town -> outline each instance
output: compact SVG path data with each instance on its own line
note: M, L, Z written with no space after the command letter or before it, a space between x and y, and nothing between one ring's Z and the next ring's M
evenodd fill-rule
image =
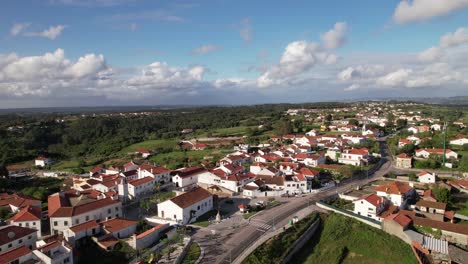
M344 104L283 106L269 117L264 109L238 118L243 119L228 127L202 128L182 125L176 133L169 131L165 137L140 140L96 156L68 158L56 154L63 148L42 148L35 158L3 158L0 191L0 263L268 263L285 263L289 260L313 258L315 253L306 247L311 239L321 240L315 247L327 247L325 235L331 224L348 223L355 228L348 236L361 232L375 238L366 245L348 245L341 258L349 258L363 246L382 251L393 250L401 253L387 258L405 258L399 263L464 263L468 258L468 135L466 108L458 109L437 105L409 102L385 102L371 101ZM52 116L45 124L35 120L5 123L2 133L7 137L27 137L28 131L73 125L77 122L110 122L115 119L126 120L191 115L209 110L195 109L186 110L164 110L127 113L69 114L65 116ZM280 241L283 250L275 249L271 241ZM219 114L230 110L221 107L212 110ZM362 255L363 261L371 261L374 256ZM62 135L68 141L73 141L72 136ZM334 245L339 252L344 248Z

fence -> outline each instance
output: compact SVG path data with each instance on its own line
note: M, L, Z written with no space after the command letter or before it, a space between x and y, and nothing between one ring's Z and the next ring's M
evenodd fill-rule
M362 216L346 210L321 202L316 202L317 206L324 209L333 211L340 214L353 218L370 226L380 229L382 229L382 227L381 223L375 220Z

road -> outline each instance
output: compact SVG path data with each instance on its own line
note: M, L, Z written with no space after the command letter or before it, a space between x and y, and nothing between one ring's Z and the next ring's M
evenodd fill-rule
M382 158L380 164L369 170L368 176L356 177L343 181L337 186L328 190L314 194L310 194L304 197L292 198L288 202L276 207L263 211L251 218L250 224L233 229L228 229L213 237L210 230L206 229L199 229L194 233L193 238L196 241L204 248L204 256L201 263L230 263L244 250L251 245L265 233L276 227L284 226L297 212L309 206L314 206L315 202L328 197L350 190L358 185L362 185L379 178L388 173L392 168L391 156L389 156L389 151L384 137L380 140Z

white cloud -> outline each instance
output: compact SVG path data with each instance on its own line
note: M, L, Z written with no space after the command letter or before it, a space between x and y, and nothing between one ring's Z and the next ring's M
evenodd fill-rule
M434 61L440 59L443 55L443 54L442 50L438 47L432 47L430 48L425 50L420 53L419 53L418 57L420 61L427 62Z
M241 38L246 42L251 42L253 38L252 28L251 23L249 18L244 18L240 23L240 28L239 33Z
M384 69L384 65L357 65L359 66L352 67L348 67L340 72L338 75L338 79L342 81L346 81L355 79L372 77L383 73Z
M322 43L323 41L323 46L327 49L335 49L340 47L345 43L346 39L346 35L347 27L346 23L342 22L337 22L334 26L334 28L323 34L321 37Z
M221 47L214 45L204 45L202 46L201 46L192 50L191 53L193 55L200 55L205 54L216 51L221 49Z
M410 75L413 71L412 69L399 69L399 70L389 73L388 74L377 79L377 83L378 85L387 86L404 86L406 82Z
M42 37L52 40L56 39L62 32L65 28L67 26L62 25L59 25L55 26L51 26L47 29L41 32L28 32L24 34L25 36Z
M16 36L23 32L24 30L30 26L30 23L15 23L10 30L10 34L13 36Z
M404 0L399 3L394 12L393 17L394 21L399 24L403 24L411 22L422 21L428 20L432 18L446 15L468 7L468 0Z
M102 71L107 68L104 57L103 55L88 54L79 58L77 62L68 68L67 73L71 74L74 78L80 78L92 75Z
M358 84L353 84L343 90L344 91L353 91L359 89L361 86Z
M452 33L448 33L444 35L440 38L440 46L443 47L452 47L467 43L468 43L468 30L465 28L459 28L454 32Z

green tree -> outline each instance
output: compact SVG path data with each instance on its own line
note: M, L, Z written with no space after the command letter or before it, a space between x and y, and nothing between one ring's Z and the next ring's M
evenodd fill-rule
M359 126L357 125L359 125L359 121L356 119L349 119L349 125Z
M448 189L441 187L437 184L432 190L433 193L438 202L447 203L451 201L451 193Z

